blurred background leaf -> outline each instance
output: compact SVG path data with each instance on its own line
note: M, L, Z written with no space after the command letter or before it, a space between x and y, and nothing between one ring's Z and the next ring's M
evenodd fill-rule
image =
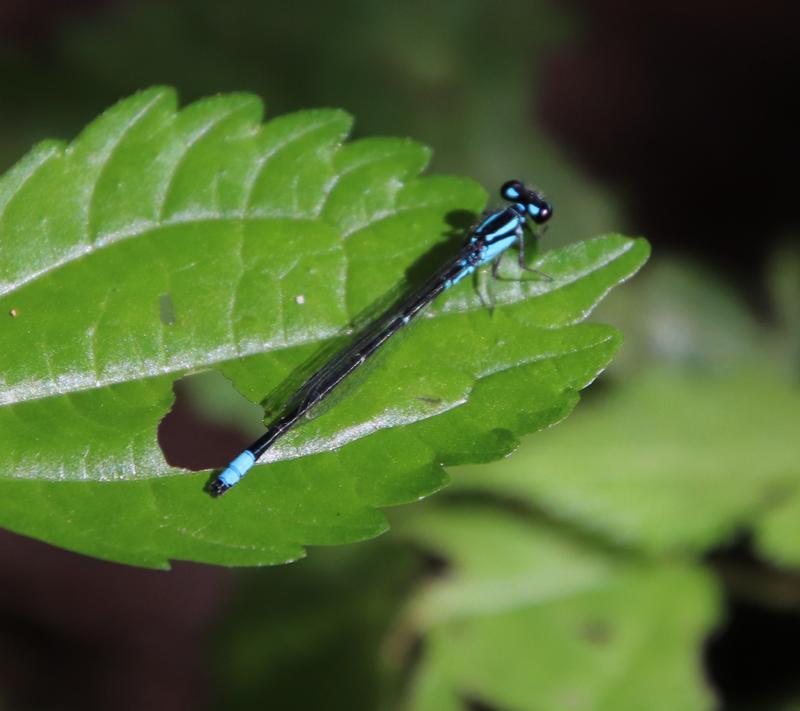
M440 555L449 567L442 577L420 592L411 605L408 621L424 631L425 648L414 684L413 707L423 709L465 709L474 701L495 708L533 709L550 708L602 709L671 708L703 708L713 701L697 667L690 661L716 618L717 597L712 580L698 567L671 563L655 565L617 555L590 544L586 539L570 539L551 526L488 506L473 503L415 514L399 531Z

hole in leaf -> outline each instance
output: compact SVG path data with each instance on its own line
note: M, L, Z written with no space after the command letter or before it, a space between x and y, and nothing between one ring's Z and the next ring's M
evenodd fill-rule
M196 471L223 467L239 452L263 431L263 409L243 397L223 375L215 370L187 376L174 382L175 404L158 426L158 442L169 465Z
M174 305L170 294L166 293L160 296L159 301L159 313L161 322L165 325L170 326L175 324L176 320Z

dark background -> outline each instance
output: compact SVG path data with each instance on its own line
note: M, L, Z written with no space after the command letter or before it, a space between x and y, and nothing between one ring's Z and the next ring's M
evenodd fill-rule
M457 1L380 3L370 0L288 3L229 0L111 1L0 0L0 168L7 169L36 141L49 137L71 139L97 114L118 99L153 84L174 84L183 103L220 91L245 90L264 97L268 116L313 106L341 106L356 115L356 135L407 135L435 147L433 171L471 175L490 189L509 176L534 180L556 204L552 242L571 242L611 229L648 236L656 254L676 253L704 265L734 285L764 321L772 319L762 274L771 250L798 235L797 168L800 163L800 47L796 4L772 2L589 0L555 3ZM378 639L353 595L381 601L369 608L377 619L389 614L422 564L384 541L365 544L375 557L395 561L354 590L362 563L345 552L312 552L312 560L286 568L240 573L181 563L170 573L144 571L91 560L5 533L0 540L0 702L10 708L186 708L263 704L238 693L234 681L217 676L214 649L221 649L232 608L261 611L260 624L280 627L281 611L339 605L348 646L332 634L277 661L284 682L269 689L276 708L321 708L326 686L302 690L302 672L311 669L331 684L369 666ZM708 643L705 660L710 677L727 708L763 708L800 692L795 660L783 653L783 643L796 644L800 621L791 608L775 612L729 593L729 620ZM215 448L226 448L237 433L207 426L180 399L162 437L185 465L197 464ZM793 576L769 569L753 557L745 539L708 559L721 575L733 565L796 586ZM341 708L370 708L378 692L366 681Z

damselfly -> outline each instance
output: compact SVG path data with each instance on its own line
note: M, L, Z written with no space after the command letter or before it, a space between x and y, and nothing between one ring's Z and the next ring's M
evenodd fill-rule
M209 490L213 496L220 496L240 481L254 464L279 438L296 425L312 408L320 403L351 373L366 361L393 335L403 328L439 295L475 271L479 267L492 261L495 274L501 255L516 242L518 246L520 267L529 271L524 262L524 237L528 219L537 224L544 224L552 216L552 207L540 194L515 179L502 185L500 194L511 206L490 212L470 233L460 252L422 285L377 319L350 344L312 374L290 399L282 413L268 428L265 433L240 454L210 483Z

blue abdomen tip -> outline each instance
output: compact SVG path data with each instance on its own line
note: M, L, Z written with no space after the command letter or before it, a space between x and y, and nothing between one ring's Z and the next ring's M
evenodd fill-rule
M248 450L246 450L236 457L218 477L227 487L232 487L242 479L255 462L255 456Z

